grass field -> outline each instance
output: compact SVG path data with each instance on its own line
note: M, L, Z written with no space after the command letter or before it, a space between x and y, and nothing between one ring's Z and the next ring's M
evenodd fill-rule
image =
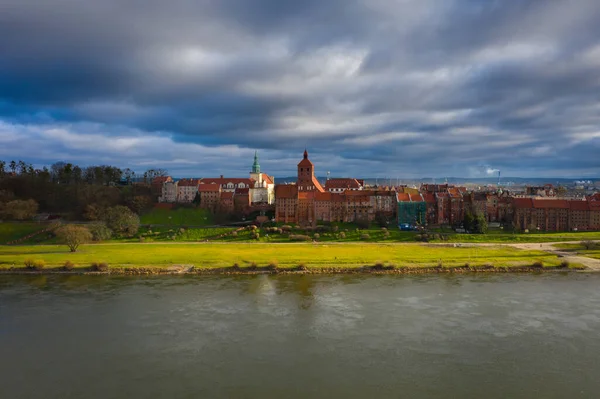
M30 246L0 246L0 268L21 267L27 259L40 259L45 261L48 266L61 266L67 259L82 267L87 267L93 262L106 262L113 266L169 266L175 264L188 264L200 267L221 267L230 266L236 263L243 267L249 265L253 262L260 266L265 266L274 261L281 267L293 267L303 263L308 267L336 266L341 267L355 267L384 262L399 266L422 267L433 267L441 263L443 267L461 266L467 263L473 266L487 264L498 266L530 265L538 261L543 262L544 266L557 266L561 262L558 257L544 252L520 250L506 247L484 247L478 248L433 246L420 244L312 244L308 243L271 245L258 243L236 244L217 243L201 244L125 244L85 245L76 253L70 253L65 246L46 245Z
M187 208L172 209L174 210L164 209L154 209L140 216L140 220L142 224L173 226L204 226L213 224L213 218L209 211L205 209Z
M572 244L565 244L555 245L556 248L567 251L575 252L579 255L597 259L600 259L600 243L596 244L595 248L587 249L580 243L574 243Z
M0 223L0 244L4 244L7 242L21 238L35 232L44 229L47 225L33 222L29 223L12 223L8 222L6 223Z

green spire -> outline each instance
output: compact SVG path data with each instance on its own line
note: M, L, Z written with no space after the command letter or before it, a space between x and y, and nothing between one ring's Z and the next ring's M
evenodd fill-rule
M252 168L252 173L256 173L259 174L260 172L260 166L258 162L258 158L257 151L255 151L254 160L254 162Z

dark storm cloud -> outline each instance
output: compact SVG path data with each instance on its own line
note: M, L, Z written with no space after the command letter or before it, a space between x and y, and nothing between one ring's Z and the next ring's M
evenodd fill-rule
M369 176L392 173L404 176L477 174L483 164L517 174L599 175L600 169L600 84L600 10L595 1L509 1L343 0L294 2L270 0L160 1L0 0L0 131L1 157L32 157L30 148L36 148L40 162L58 157L93 162L100 157L140 168L153 163L187 175L246 170L253 148L263 149L263 163L283 175L293 172L298 154L307 145L318 167L336 174Z

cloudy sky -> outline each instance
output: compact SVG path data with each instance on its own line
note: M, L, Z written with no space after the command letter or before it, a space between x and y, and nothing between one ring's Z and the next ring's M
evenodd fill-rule
M459 176L481 177L498 168L504 176L600 177L600 10L597 0L302 0L0 0L0 159L22 159L40 166L61 160L84 165L106 163L141 171L151 167L167 168L173 176L247 175L254 151L258 149L263 170L276 176L292 175L306 146L319 174L331 171L332 176L381 177Z

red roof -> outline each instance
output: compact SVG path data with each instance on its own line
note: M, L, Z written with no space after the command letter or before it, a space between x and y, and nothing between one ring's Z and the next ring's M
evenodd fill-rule
M458 198L462 197L462 195L459 189L455 187L449 187L447 190L448 193L450 197L454 198Z
M297 198L298 196L298 187L295 185L290 185L278 184L280 185L275 185L275 195L276 199L279 198Z
M308 160L308 154L307 150L305 150L303 156L303 160L298 163L298 166L310 167L314 166L310 160Z
M411 199L409 194L405 193L397 193L397 200L400 202L409 202Z
M220 190L220 186L217 184L204 184L200 183L202 184L198 184L198 191L201 192L219 192Z
M263 173L262 176L263 180L267 182L267 184L274 184L274 178L268 175Z
M182 179L178 181L178 186L197 186L200 182L200 180L198 179Z
M533 199L533 207L537 209L569 209L569 201L565 200L542 199Z
M531 198L514 198L513 200L513 204L515 208L533 208L533 202Z
M422 195L420 193L418 194L409 194L412 202L423 202L425 201Z
M351 178L334 178L326 181L325 186L326 189L335 189L346 188L357 189L361 187L361 185L357 179Z
M328 192L315 192L315 200L318 201L331 201L332 195L332 193Z

